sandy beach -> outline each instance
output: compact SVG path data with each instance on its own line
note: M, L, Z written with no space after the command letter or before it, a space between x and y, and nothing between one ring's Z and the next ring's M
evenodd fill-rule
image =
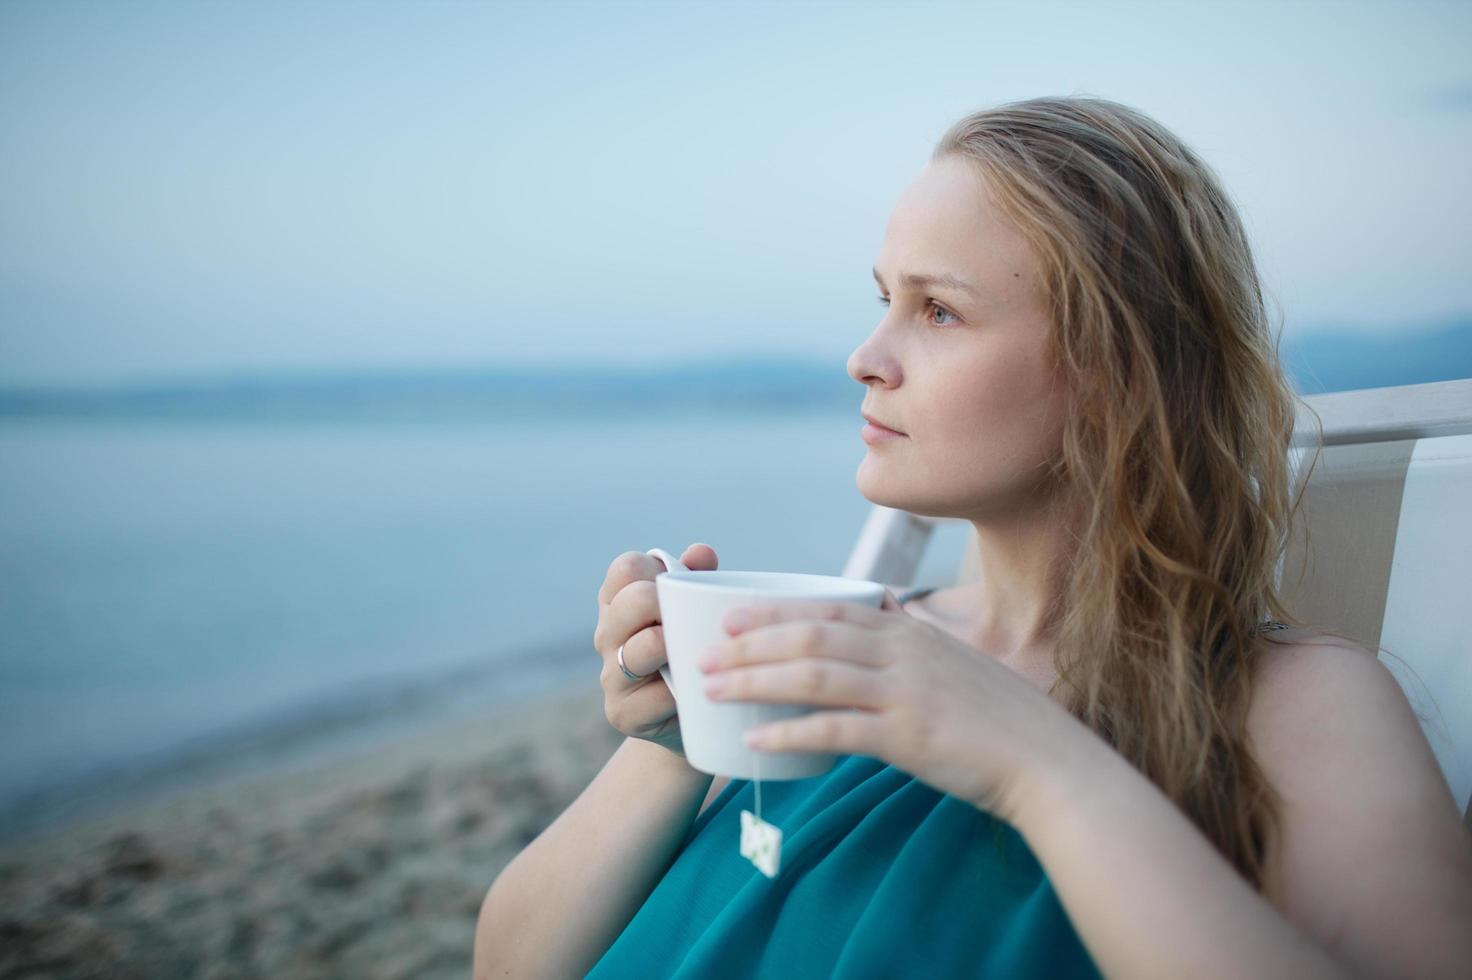
M484 892L503 867L583 790L624 738L604 718L602 693L595 677L529 701L364 748L352 756L171 793L6 845L0 853L0 977L131 978L458 978L469 977L475 921Z

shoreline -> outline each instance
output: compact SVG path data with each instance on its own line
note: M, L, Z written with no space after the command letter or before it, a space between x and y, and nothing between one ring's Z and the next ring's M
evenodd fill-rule
M475 921L485 891L499 872L579 795L625 738L608 724L596 676L556 686L514 705L504 704L420 726L386 740L361 743L356 751L293 761L264 773L242 774L164 792L58 828L0 844L0 933L0 976L44 970L50 975L82 977L263 976L463 977L469 973Z
M96 764L0 797L0 849L110 809L128 806L161 795L241 777L270 774L287 765L308 764L317 759L344 758L373 743L411 738L418 732L483 713L503 711L520 701L534 700L559 688L569 689L587 681L590 665L583 642L563 637L518 650L514 657L486 658L424 674L389 677L352 686L338 693L310 696L250 720L182 739L177 745Z

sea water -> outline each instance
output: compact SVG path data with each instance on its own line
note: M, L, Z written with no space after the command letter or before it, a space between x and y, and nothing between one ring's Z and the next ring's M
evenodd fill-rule
M266 754L329 729L351 731L376 717L417 708L432 715L454 695L532 690L538 676L580 677L593 690L601 667L593 643L599 585L616 554L658 546L678 553L697 540L714 546L724 567L840 573L871 505L855 489L854 473L865 452L857 408L851 413L713 415L545 421L306 422L8 418L0 421L0 831L47 816L90 784L173 768L247 741Z

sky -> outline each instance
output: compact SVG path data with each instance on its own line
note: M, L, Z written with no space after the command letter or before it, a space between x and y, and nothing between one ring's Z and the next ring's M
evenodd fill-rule
M1246 221L1274 316L1290 331L1346 330L1405 337L1472 312L1472 197L1465 184L1472 139L1472 4L1457 2L772 3L98 3L10 1L0 5L0 385L85 385L227 373L577 365L617 367L764 352L844 363L880 320L871 273L890 210L950 122L983 107L1040 95L1101 95L1139 108L1175 131L1215 169Z

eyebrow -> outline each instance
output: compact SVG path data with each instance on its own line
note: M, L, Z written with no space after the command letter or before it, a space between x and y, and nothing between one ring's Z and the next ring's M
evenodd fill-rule
M954 276L947 274L930 275L915 273L902 273L900 279L905 285L918 289L940 287L945 287L961 291L968 294L978 300L982 299L982 293L970 284ZM875 280L882 286L883 282L875 267L872 271Z

